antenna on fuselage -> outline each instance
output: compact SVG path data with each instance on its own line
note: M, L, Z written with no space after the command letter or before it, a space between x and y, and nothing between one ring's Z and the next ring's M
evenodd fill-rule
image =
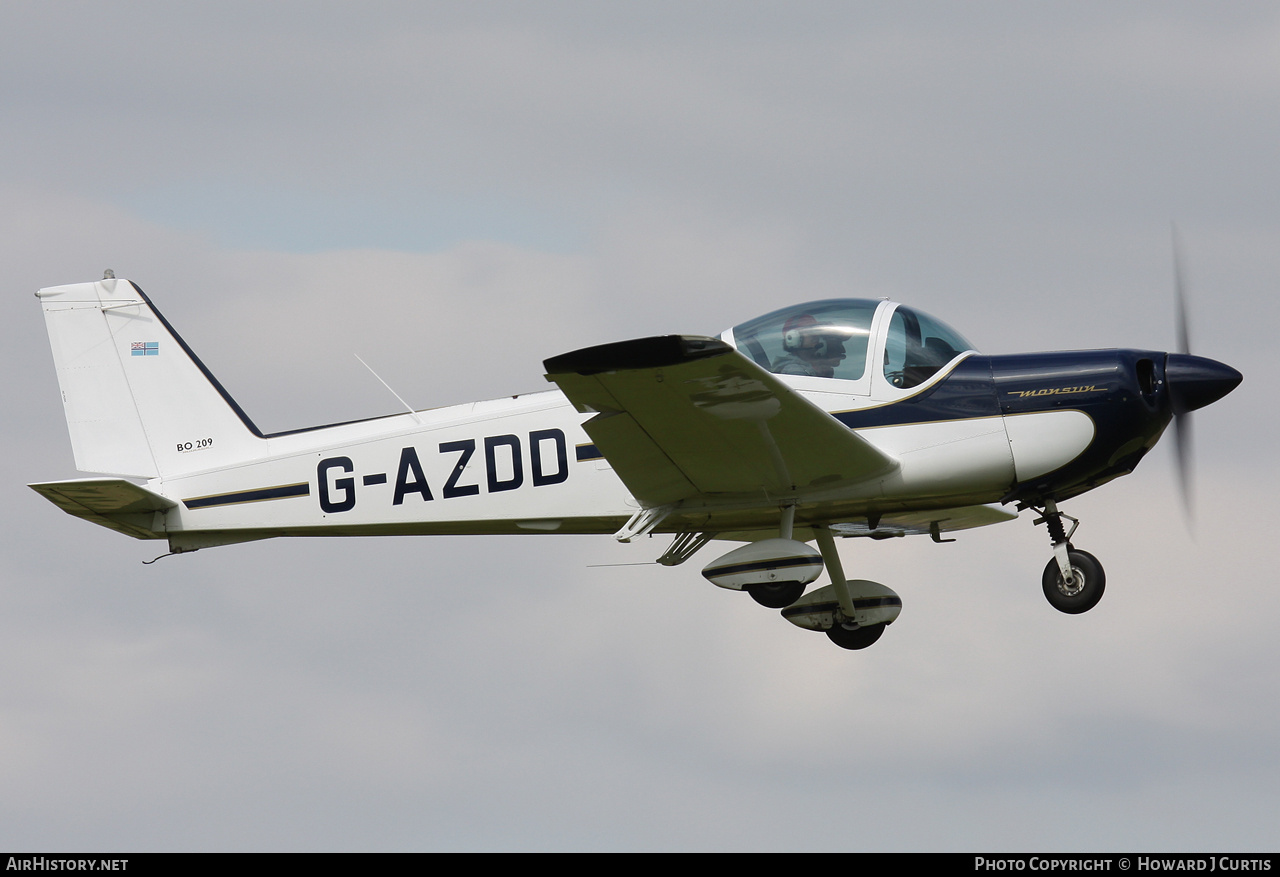
M416 411L409 406L401 396L384 380L357 354L353 352L353 356L372 374L406 409L416 423L421 424L421 421Z

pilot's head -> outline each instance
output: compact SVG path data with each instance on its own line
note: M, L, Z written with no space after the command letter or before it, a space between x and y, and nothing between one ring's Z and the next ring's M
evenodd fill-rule
M802 360L810 366L813 375L823 377L833 377L835 368L846 356L844 337L830 327L822 324L810 314L801 314L788 319L783 330L783 345L786 352Z

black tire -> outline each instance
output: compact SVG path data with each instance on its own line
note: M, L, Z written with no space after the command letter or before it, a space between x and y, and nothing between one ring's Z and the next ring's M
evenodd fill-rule
M803 583L791 581L783 582L755 584L747 586L746 590L757 603L768 608L781 609L791 605L803 595L805 588Z
M1074 580L1072 588L1065 586L1056 558L1050 560L1044 571L1042 582L1044 593L1050 604L1061 612L1069 614L1080 614L1088 611L1098 604L1105 590L1105 573L1102 566L1094 556L1087 552L1071 549L1068 553Z
M842 648L850 650L857 650L864 649L874 644L882 635L886 625L878 624L850 629L838 624L825 632L831 641Z

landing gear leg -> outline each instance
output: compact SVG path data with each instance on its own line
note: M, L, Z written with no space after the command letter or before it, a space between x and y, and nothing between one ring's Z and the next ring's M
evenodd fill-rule
M878 640L884 631L885 624L859 625L856 619L856 610L833 538L827 525L816 525L814 529L825 566L831 578L831 585L836 595L839 606L836 623L826 631L828 638L839 647L851 650L867 648Z
M1042 578L1043 591L1050 604L1060 611L1069 614L1081 614L1093 608L1102 598L1105 587L1105 572L1096 558L1087 552L1076 550L1069 540L1079 525L1078 520L1061 513L1053 500L1046 500L1042 518L1034 522L1047 524L1055 556L1045 568ZM1073 523L1070 533L1066 532L1062 521L1065 517Z

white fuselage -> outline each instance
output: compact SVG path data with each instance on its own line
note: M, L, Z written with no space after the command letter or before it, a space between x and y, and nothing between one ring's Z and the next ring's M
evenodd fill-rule
M178 502L164 516L163 531L269 531L278 535L563 532L613 532L640 507L606 461L598 456L579 459L579 449L591 446L581 424L591 416L578 413L561 392L555 390L262 438L257 459L149 482L148 488ZM1093 426L1077 411L1021 415L1009 430L1002 415L861 429L858 434L901 462L900 468L884 479L823 500L892 508L931 507L995 501L1028 466L1047 471L1069 461L1089 444ZM804 395L830 411L881 403L853 395L809 391ZM1028 449L1025 460L1014 453L1021 444Z

